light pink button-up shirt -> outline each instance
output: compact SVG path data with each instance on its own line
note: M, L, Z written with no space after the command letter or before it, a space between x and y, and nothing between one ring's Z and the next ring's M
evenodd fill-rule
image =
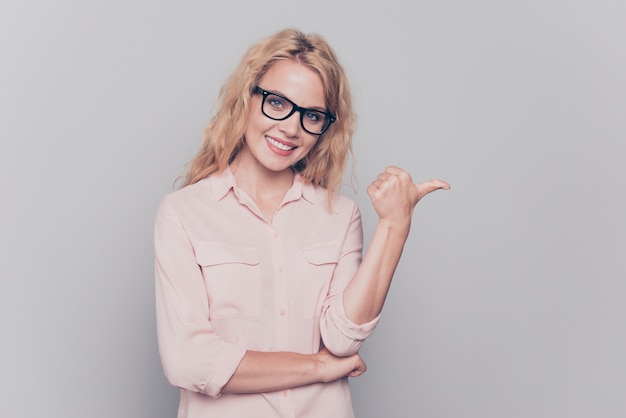
M288 351L308 354L318 352L321 342L336 355L349 355L358 351L364 339L373 332L379 318L363 325L356 325L346 317L342 301L343 290L354 275L361 260L362 234L360 213L353 201L337 195L329 212L326 189L301 182L298 176L276 212L272 222L267 222L253 200L236 185L231 170L226 170L165 196L157 212L155 227L155 260L157 327L160 354L165 374L172 385L182 388L178 417L192 418L293 417L303 418L354 417L347 377L328 384L315 384L278 392L251 394L222 394L221 390L236 370L247 349L259 351Z

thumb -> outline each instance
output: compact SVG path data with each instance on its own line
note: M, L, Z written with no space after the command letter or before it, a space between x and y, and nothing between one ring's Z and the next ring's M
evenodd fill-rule
M450 184L442 180L438 179L433 179L423 182L414 184L417 192L418 201L428 194L439 189L448 190L451 188Z

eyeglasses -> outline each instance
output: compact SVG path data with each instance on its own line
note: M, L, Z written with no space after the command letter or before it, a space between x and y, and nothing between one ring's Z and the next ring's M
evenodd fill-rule
M310 134L315 135L322 135L336 119L331 113L313 109L305 108L299 106L290 100L276 93L271 92L255 86L253 93L262 95L262 113L270 119L279 121L287 119L297 111L300 113L300 122L303 129Z

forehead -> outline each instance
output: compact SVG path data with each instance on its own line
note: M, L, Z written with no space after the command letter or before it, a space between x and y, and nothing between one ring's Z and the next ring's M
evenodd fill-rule
M299 105L305 107L325 107L325 96L323 84L320 76L312 69L300 63L290 60L280 60L273 64L261 79L258 85L263 89L272 91L280 94L295 102Z

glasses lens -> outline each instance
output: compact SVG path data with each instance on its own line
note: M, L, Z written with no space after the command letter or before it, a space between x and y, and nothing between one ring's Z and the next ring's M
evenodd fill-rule
M328 116L324 113L318 111L312 110L308 110L303 111L302 118L302 122L304 129L311 133L316 134L321 134L325 130L329 123Z
M292 103L279 96L271 94L268 94L265 98L263 105L263 112L268 116L272 118L279 119L285 118L292 111L293 107Z

